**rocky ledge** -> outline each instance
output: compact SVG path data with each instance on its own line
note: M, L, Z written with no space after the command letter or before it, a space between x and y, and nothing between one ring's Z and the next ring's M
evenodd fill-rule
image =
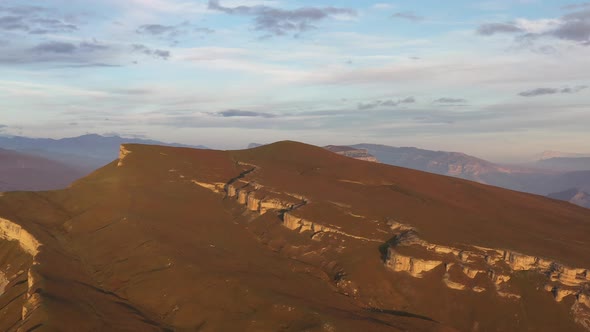
M35 236L30 233L19 225L9 220L0 217L0 239L8 241L17 241L20 247L24 252L32 257L33 261L27 272L27 280L28 290L26 293L26 300L22 308L22 317L23 321L27 317L34 311L41 308L41 295L37 290L41 287L43 282L36 271L36 267L38 264L36 258L40 251L42 246ZM5 281L9 283L14 279L20 276L21 273L11 276L4 276Z
M499 296L514 300L520 299L521 295L516 293L510 282L515 273L521 271L532 271L546 277L546 284L543 289L551 293L556 301L560 302L570 295L575 299L572 311L577 322L590 330L590 270L586 268L574 268L546 258L524 254L510 250L488 248L477 246L462 245L456 247L433 244L420 239L417 232L410 227L397 223L391 227L399 233L390 240L385 259L385 265L394 272L404 272L416 278L422 278L438 268L442 277L442 282L449 288L461 291L471 291L479 293L487 291L490 284Z

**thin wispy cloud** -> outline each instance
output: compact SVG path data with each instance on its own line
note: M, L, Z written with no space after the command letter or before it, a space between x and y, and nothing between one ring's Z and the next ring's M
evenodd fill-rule
M477 32L478 34L486 36L490 36L496 34L510 34L521 33L525 31L520 27L513 23L487 23L489 24L484 24L478 27Z
M453 104L466 103L467 101L466 99L460 98L454 98L444 97L442 98L441 98L434 100L434 103L445 104Z
M475 142L482 133L514 135L522 145L513 149L523 151L540 143L530 132L532 124L573 146L590 138L583 124L588 123L588 80L590 49L589 8L587 0L576 2L557 0L548 7L520 1L487 1L467 7L450 1L441 6L413 6L389 1L355 2L272 0L234 0L202 1L162 0L98 1L66 6L64 1L35 1L3 0L0 4L1 121L5 133L46 136L92 132L156 132L165 140L195 143L194 127L213 134L228 147L243 144L242 137L256 131L261 141L281 140L283 135L309 135L320 139L340 135L348 141L352 132L357 140L387 143L407 139L407 144L454 143L484 151Z
M403 99L393 100L394 99L381 100L377 100L369 102L363 103L359 103L357 107L360 110L367 110L384 107L393 107L398 106L404 104L412 104L416 102L416 99L413 97L407 97Z
M568 94L577 93L588 88L587 86L575 86L577 87L554 88L538 88L521 92L517 95L524 97L534 97L546 95L563 94Z
M232 15L248 16L253 17L255 23L254 28L259 31L265 32L275 36L282 36L290 34L297 35L307 31L317 29L317 24L326 19L340 15L357 16L357 11L349 8L329 7L305 7L289 10L276 8L265 6L241 6L233 7L223 6L219 0L209 0L208 5L209 9Z
M223 111L216 113L216 114L220 116L229 118L234 117L257 117L268 118L272 118L276 117L276 115L268 113L260 112L249 111L239 110L225 110L227 111Z
M11 6L0 6L0 30L9 31L18 31L30 34L37 35L61 33L72 33L78 30L78 26L67 18L60 17L47 8L39 6L19 5Z
M590 8L585 4L566 6L572 11L558 18L550 20L524 20L508 23L488 23L480 25L476 30L478 34L485 36L489 36L501 33L517 35L517 40L529 42L541 39L550 38L554 38L577 43L586 46L590 45Z
M425 18L413 12L398 12L391 15L391 18L396 19L408 20L409 21L416 22L423 21Z
M148 56L159 59L166 60L170 58L171 56L171 52L167 50L159 49L154 49L142 44L132 44L134 45L131 45L132 52Z

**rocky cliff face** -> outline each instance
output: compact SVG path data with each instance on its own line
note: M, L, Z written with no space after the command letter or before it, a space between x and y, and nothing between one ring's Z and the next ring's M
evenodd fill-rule
M120 167L124 165L124 160L131 152L131 151L127 149L125 145L121 145L120 147L117 166Z
M59 192L7 193L0 197L0 215L10 222L0 224L0 331L78 330L139 331L201 330L275 331L280 329L331 331L486 331L583 331L589 320L588 272L590 217L588 210L545 198L493 188L463 180L344 158L319 148L289 142L240 151L214 151L129 145L120 152L122 158Z
M486 291L493 285L492 291L504 298L516 300L520 299L521 295L513 291L510 282L515 273L526 271L537 273L545 278L546 283L543 289L554 296L555 301L560 302L570 296L575 300L572 309L575 320L590 330L587 318L590 314L590 307L588 303L588 297L590 293L590 270L586 268L577 268L568 266L547 258L523 254L509 250L470 246L451 247L429 243L419 238L416 231L406 226L404 231L398 233L390 242L385 261L385 265L394 272L405 272L413 277L421 278L426 274L440 267L443 283L449 288L462 291L471 291L479 293Z
M575 300L571 310L577 322L590 330L590 326L586 320L590 315L590 308L588 304L590 293L590 270L583 268L572 268L550 259L528 255L508 250L465 245L456 247L433 244L420 239L416 230L411 226L390 220L391 231L396 235L390 240L385 260L385 266L395 272L404 272L415 278L422 278L438 269L443 283L447 288L459 291L468 291L476 293L494 292L500 297L515 301L521 298L521 294L516 293L510 283L515 272L530 271L543 275L546 279L546 285L542 288L553 295L555 301L560 302L570 295ZM379 242L380 240L353 235L331 226L297 216L297 209L309 204L309 200L300 195L282 193L247 180L247 176L257 171L260 167L247 164L248 168L238 178L229 180L225 186L220 183L206 183L194 180L195 184L235 200L250 211L264 214L274 210L279 216L284 227L302 234L306 234L314 240L320 240L325 233L361 240Z
M365 149L361 149L344 146L335 146L332 145L324 147L324 148L335 153L351 158L361 160L378 163L380 161L376 157L372 155Z
M312 239L317 240L321 239L325 234L343 236L359 240L379 242L382 240L369 238L344 232L336 227L331 225L325 221L313 221L297 216L297 209L301 208L311 202L300 194L279 192L271 188L265 187L255 182L245 180L246 176L256 171L259 167L251 164L240 163L240 165L249 167L236 178L230 179L225 185L222 183L210 183L194 180L192 182L217 194L224 194L227 198L234 199L240 204L245 206L249 211L264 214L271 211L276 212L286 228L301 233L308 234Z
M0 240L11 241L17 242L22 251L32 258L32 264L26 266L27 270L26 275L26 281L27 289L24 303L22 304L21 315L22 320L26 319L31 313L41 307L41 296L37 290L42 287L43 281L36 272L36 267L37 263L36 258L40 251L42 246L40 242L30 233L19 225L7 219L0 218ZM6 287L19 282L22 278L24 274L24 266L17 272L9 275L3 274L0 282L1 290L0 295L6 291Z

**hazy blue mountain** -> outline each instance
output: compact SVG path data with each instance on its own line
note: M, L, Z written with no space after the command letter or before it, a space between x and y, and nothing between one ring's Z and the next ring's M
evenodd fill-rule
M131 143L172 146L200 148L207 148L203 146L192 146L174 143L166 143L153 140L132 138L124 138L117 136L103 136L95 134L89 134L77 137L59 139L35 138L22 137L18 136L8 137L0 137L0 148L9 149L58 161L87 173L104 165L117 158L120 145L124 143Z
M83 171L74 167L46 158L15 151L0 149L0 192L11 191L29 191L61 189L66 187L75 180L85 175Z
M590 157L555 157L557 158L552 158L540 160L535 163L535 167L546 169L558 170L563 171L571 171L590 170Z
M371 144L356 144L351 147L364 149L383 163L432 173L457 177L504 188L547 196L552 193L557 193L575 188L583 191L590 192L590 171L581 171L569 172L509 165L502 165L458 152L434 151L408 147L395 147Z
M571 203L585 207L590 209L590 194L577 188L573 188L568 190L548 195L548 197L560 200L568 201Z

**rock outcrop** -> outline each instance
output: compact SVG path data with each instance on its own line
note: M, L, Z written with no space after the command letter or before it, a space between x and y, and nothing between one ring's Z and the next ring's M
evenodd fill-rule
M131 152L131 151L127 149L125 145L121 145L119 150L119 154L117 166L120 167L124 165L124 160Z
M439 261L420 259L402 255L398 253L391 247L388 249L388 253L386 263L387 267L388 267L394 271L404 271L415 277L420 278L422 277L424 273L432 270L443 264L443 262Z
M257 170L258 166L250 164L239 162L238 165L251 167L250 169L241 173L238 177L229 180L226 184L218 183L208 183L203 181L193 180L191 182L218 194L224 194L227 198L234 199L241 205L245 205L247 210L261 214L261 215L271 211L277 212L279 217L286 228L301 233L308 233L312 239L318 240L327 234L332 235L337 235L364 241L381 242L381 240L369 238L348 233L326 223L322 223L315 221L311 221L297 216L294 211L308 204L309 200L303 196L298 194L280 192L262 185L253 181L248 181L243 179L249 174Z
M332 145L324 147L325 149L344 156L355 159L372 162L379 163L379 160L373 155L369 154L368 150L364 149L355 148L344 146L335 146Z
M509 250L488 248L475 246L461 246L455 247L432 244L420 239L416 231L410 227L396 223L392 229L400 231L390 242L384 264L394 272L405 272L414 277L421 278L427 273L444 264L446 271L442 277L442 281L448 288L463 291L471 290L478 293L486 291L484 285L469 286L453 279L451 272L460 273L473 281L480 275L484 275L495 287L497 295L504 298L514 300L520 299L521 295L514 293L510 285L513 273L524 271L533 271L547 277L547 283L544 287L545 291L551 292L556 301L560 302L569 296L573 296L576 300L572 309L576 321L590 329L590 302L589 297L586 293L590 286L590 270L583 268L572 268L550 259L528 255Z
M17 241L22 249L33 257L37 255L39 251L41 245L39 241L32 235L28 231L24 230L21 226L6 219L0 217L0 239L12 241Z
M27 273L27 280L28 290L26 294L26 300L22 308L22 318L23 320L30 315L30 313L40 307L41 303L41 295L37 291L41 286L42 281L38 274L34 271L37 265L36 258L40 251L42 246L38 239L19 225L9 220L0 217L0 239L11 241L17 241L21 249L33 258L33 262ZM11 281L4 275L2 279L6 282L5 286Z

